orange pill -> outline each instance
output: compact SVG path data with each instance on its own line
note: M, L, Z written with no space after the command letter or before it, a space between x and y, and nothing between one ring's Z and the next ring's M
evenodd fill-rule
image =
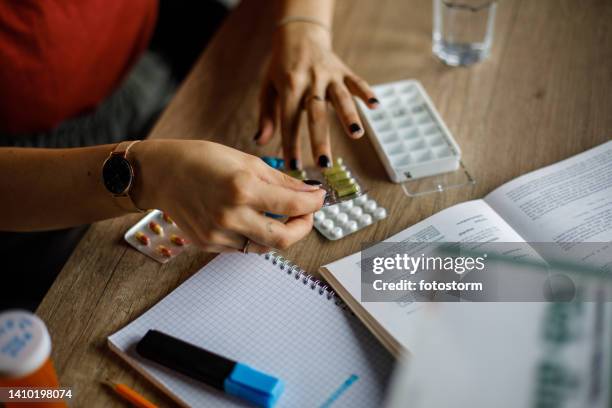
M166 222L170 224L174 224L174 222L172 218L165 212L163 212L162 217L164 220Z
M153 221L151 221L148 225L150 230L156 234L157 235L162 235L163 233L163 228L157 223Z
M136 232L135 237L142 245L148 246L150 242L149 237L142 232L141 231L137 231L139 232Z
M186 240L182 237L173 234L170 238L170 241L174 244L178 246L183 246L186 244Z
M163 245L159 245L157 249L161 255L167 258L169 258L172 256L172 252L170 249Z

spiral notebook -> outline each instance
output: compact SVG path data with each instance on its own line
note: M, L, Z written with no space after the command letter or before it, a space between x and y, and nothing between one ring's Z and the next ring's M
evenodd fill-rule
M135 345L149 329L156 329L232 359L248 364L284 380L285 390L276 407L374 407L380 405L393 365L393 358L323 282L317 280L286 259L273 253L262 255L237 253L220 255L136 320L108 338L109 346L132 366L181 405L193 407L222 407L245 406L243 402L232 398L210 387L140 358L134 350Z

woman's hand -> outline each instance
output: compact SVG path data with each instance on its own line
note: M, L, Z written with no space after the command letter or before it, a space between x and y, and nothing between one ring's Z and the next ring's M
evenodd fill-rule
M316 186L306 184L268 166L259 158L219 144L203 141L177 140L153 140L136 144L132 151L140 171L134 193L136 204L141 208L158 208L168 212L178 225L195 244L210 252L224 252L242 250L248 237L251 241L248 252L265 252L272 248L285 249L308 234L312 228L312 213L321 208L325 191ZM265 216L264 212L286 215L290 217L286 224Z
M302 109L306 109L312 150L315 159L321 168L331 166L331 153L327 115L327 100L330 100L348 136L356 139L362 136L364 132L352 95L359 97L371 108L375 108L378 104L376 97L367 83L352 72L331 49L331 35L326 29L315 24L294 22L278 28L275 34L271 59L260 97L260 105L259 130L254 138L259 145L266 144L273 136L276 128L281 129L284 158L288 160L292 169L300 167L300 147L298 135Z

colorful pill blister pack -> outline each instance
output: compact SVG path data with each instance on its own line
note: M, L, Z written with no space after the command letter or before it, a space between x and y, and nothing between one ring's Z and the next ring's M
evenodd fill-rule
M391 180L397 183L420 178L432 176L457 170L460 165L461 151L421 84L415 80L406 80L373 86L373 89L380 101L380 106L374 110L370 110L362 102L358 101L367 132Z
M337 158L332 167L320 170L294 170L287 173L301 180L312 178L322 181L328 193L323 208L314 214L314 227L326 238L330 240L337 240L362 229L387 217L387 212L385 208L379 206L375 200L369 198L365 191L355 176L341 158Z
M385 208L378 206L375 200L369 199L366 193L355 198L336 204L324 207L314 214L314 226L324 237L330 240L337 240L362 229L380 220L386 218L387 212Z
M126 232L124 236L125 241L139 251L161 263L165 263L182 252L188 244L182 232L170 217L166 214L158 210L152 210L137 223Z
M316 180L322 183L322 187L327 191L324 206L328 206L356 198L361 195L365 194L365 191L353 172L344 163L342 158L337 158L331 167L322 169L318 168L313 168L287 171L287 173L293 177L302 180L308 180L306 179Z

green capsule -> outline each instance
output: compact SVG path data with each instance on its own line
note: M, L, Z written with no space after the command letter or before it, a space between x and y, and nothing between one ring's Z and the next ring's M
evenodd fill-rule
M325 176L331 175L346 170L346 166L340 165L335 165L335 166L328 168L327 168L322 171Z
M326 180L331 183L346 179L349 179L351 176L351 172L347 170L345 170L326 176Z
M361 189L360 189L359 185L355 184L351 185L344 187L336 190L338 197L343 197L359 193Z
M332 188L336 189L343 188L352 185L356 184L356 180L353 178L349 178L347 179L346 179L335 181L329 183Z

